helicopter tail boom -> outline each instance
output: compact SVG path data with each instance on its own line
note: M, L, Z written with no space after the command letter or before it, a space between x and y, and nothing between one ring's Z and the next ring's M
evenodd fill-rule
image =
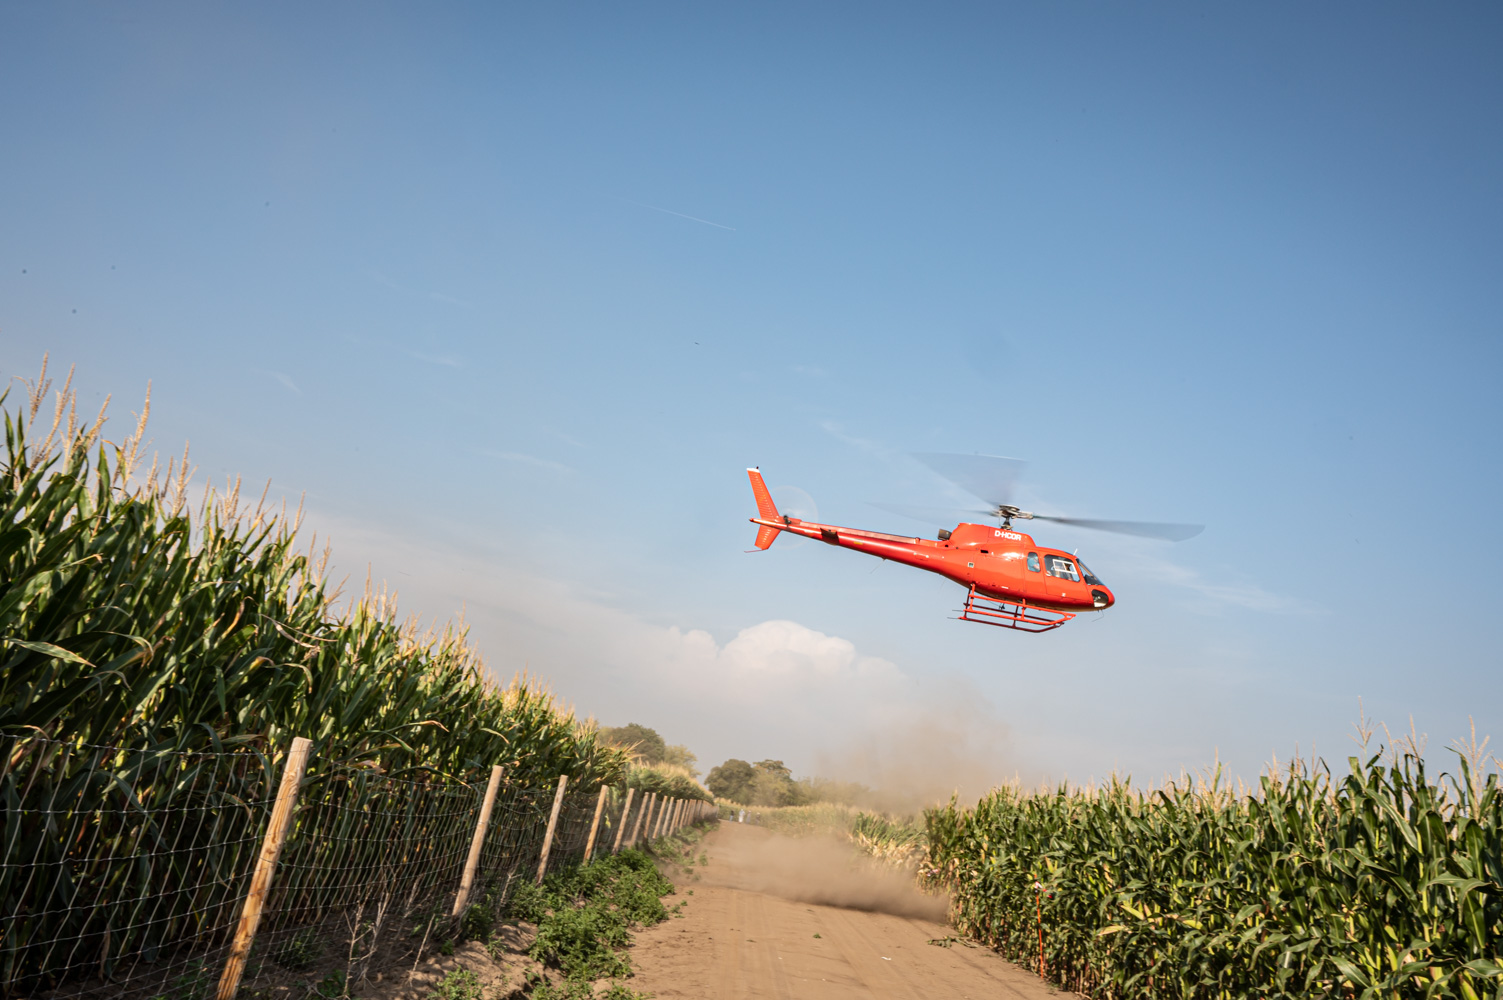
M760 521L784 521L775 505L759 470L754 467L747 470L757 507ZM756 549L764 550L769 548L780 532L779 528L766 524L761 524L755 542Z

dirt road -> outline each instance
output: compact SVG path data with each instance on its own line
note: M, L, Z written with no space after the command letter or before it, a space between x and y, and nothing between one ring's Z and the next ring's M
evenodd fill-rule
M849 847L828 842L780 837L756 827L726 823L710 834L700 849L709 857L696 882L674 872L680 893L668 901L686 900L682 916L638 933L631 957L637 971L629 986L660 998L844 1000L851 998L1041 998L1058 995L1038 978L985 949L928 944L951 933L943 923L943 903L911 891L904 879L851 873Z

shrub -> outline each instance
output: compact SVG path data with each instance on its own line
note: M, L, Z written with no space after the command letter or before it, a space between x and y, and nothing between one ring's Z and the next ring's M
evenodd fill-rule
M484 1000L484 990L481 982L475 973L462 967L458 967L446 974L428 995L429 1000Z
M538 934L528 954L535 959L561 969L570 978L594 979L630 975L630 962L617 951L631 945L630 928L651 925L667 919L668 912L660 897L674 892L674 885L659 873L649 855L630 849L584 866L567 867L547 877L541 887L530 885L514 894L510 908L512 915L538 923Z

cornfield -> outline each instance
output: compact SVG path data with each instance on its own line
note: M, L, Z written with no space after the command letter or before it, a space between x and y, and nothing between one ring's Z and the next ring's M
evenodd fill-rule
M7 456L0 472L0 775L0 843L0 993L36 990L59 966L87 968L107 981L117 960L147 961L176 941L219 935L218 919L252 862L275 781L273 764L296 735L315 740L310 800L330 832L294 849L282 892L292 902L308 878L323 887L303 896L328 902L328 866L299 852L339 849L340 864L360 871L401 869L390 885L429 886L417 873L449 873L451 857L431 854L468 837L476 798L492 765L502 765L520 829L531 830L560 774L582 795L623 779L627 761L534 685L491 683L461 628L421 631L373 587L340 613L323 576L328 553L297 547L298 517L241 502L238 482L190 502L188 454L142 471L140 454L150 402L122 444L103 439L105 414L80 422L70 376L51 402L45 366L18 410L3 392Z
M1350 759L1350 774L1336 778L1325 765L1296 763L1265 775L1256 789L1235 792L1212 781L1183 781L1146 794L1121 781L1100 789L1028 794L1009 788L995 790L970 810L951 805L926 812L933 879L949 889L957 928L1068 989L1093 997L1247 998L1286 995L1350 997L1503 996L1503 804L1496 773L1481 779L1478 760L1460 759L1459 776L1430 781L1417 754L1398 753Z
M856 814L851 824L849 834L854 843L866 854L894 867L912 870L918 867L928 856L925 830L913 824L911 818L903 819L862 811Z
M711 797L689 769L677 765L660 763L647 765L636 763L631 766L626 777L626 786L637 789L639 794L655 793L659 795L683 800L712 801Z

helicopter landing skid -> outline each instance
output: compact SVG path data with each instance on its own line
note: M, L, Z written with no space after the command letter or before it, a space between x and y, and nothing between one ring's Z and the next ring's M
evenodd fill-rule
M974 585L969 591L965 604L959 616L959 620L1010 628L1026 632L1039 633L1057 628L1075 617L1073 613L1040 608L1031 606L1025 601L1006 601L977 595Z

